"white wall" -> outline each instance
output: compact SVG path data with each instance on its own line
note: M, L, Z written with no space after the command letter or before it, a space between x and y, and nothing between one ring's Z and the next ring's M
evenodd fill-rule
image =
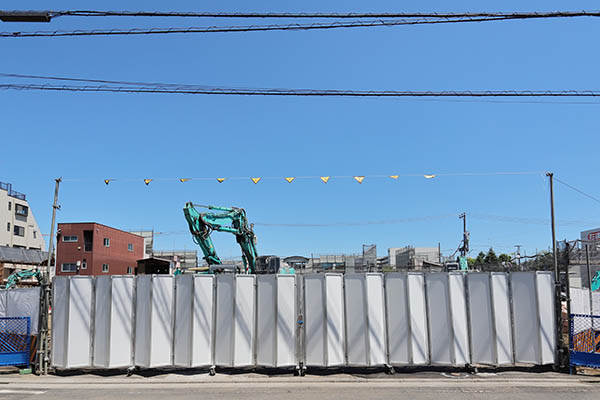
M32 210L27 201L25 201L9 196L7 191L0 189L0 245L13 247L18 246L43 250L45 249L45 241L34 217ZM28 207L28 216L22 216L15 213L16 203ZM14 235L14 225L25 227L25 233L23 237ZM10 223L10 229L7 229L7 223ZM10 210L8 208L9 201L11 203Z

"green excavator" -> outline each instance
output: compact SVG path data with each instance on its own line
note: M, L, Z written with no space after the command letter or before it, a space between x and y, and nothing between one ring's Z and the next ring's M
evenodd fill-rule
M256 242L256 237L253 231L253 225L248 223L245 210L243 208L231 207L223 207L198 205L188 201L183 210L184 214L189 226L194 242L200 246L204 255L204 259L209 266L223 265L217 254L210 236L213 231L226 232L234 234L237 242L240 246L242 250L242 258L246 274L252 274L256 272L257 251L255 246ZM194 207L200 207L220 212L200 212Z
M39 283L42 281L42 276L41 272L36 269L32 269L28 270L20 270L16 271L9 275L7 279L7 283L5 289L9 289L13 287L23 279L35 277Z

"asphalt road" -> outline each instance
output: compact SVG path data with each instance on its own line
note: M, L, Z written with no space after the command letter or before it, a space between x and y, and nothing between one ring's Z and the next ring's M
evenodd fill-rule
M388 387L358 386L350 387L337 383L332 383L327 385L295 387L255 387L251 385L243 387L187 387L183 385L176 387L163 387L131 388L89 389L84 388L62 389L0 389L0 398L13 399L37 399L52 400L67 399L106 400L113 399L144 400L159 399L163 400L194 399L271 399L275 400L354 399L392 399L396 398L448 400L469 399L496 399L500 400L519 399L542 399L546 400L561 399L598 399L600 388L590 387L534 387L530 388L505 386L487 387L478 386L462 387Z
M600 378L595 376L573 376L549 372L539 373L517 372L511 371L504 373L484 373L476 374L437 372L386 375L382 374L355 374L341 373L295 377L289 374L276 376L252 373L222 374L212 377L205 373L189 374L164 372L126 377L122 374L100 375L89 373L78 373L56 376L39 377L31 375L21 376L17 374L0 375L0 399L30 399L51 400L58 399L105 400L120 399L135 400L222 399L266 400L369 399L394 399L398 398L447 400L462 399L484 399L497 400L523 399L564 400L600 398Z

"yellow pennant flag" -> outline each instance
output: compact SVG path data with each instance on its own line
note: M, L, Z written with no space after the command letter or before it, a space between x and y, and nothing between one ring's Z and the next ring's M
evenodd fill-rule
M366 176L354 176L354 179L360 184L362 183L365 177Z
M436 175L434 174L427 174L423 176L427 179L431 179L436 177Z
M398 179L399 175L390 175L389 177L392 179Z
M261 177L254 177L252 178L251 179L254 184L257 184L261 179Z
M183 183L190 180L190 178L182 178L178 179Z
M111 180L109 179L105 179L104 182L107 186L109 184Z
M219 183L221 183L225 181L227 179L225 178L216 178Z
M321 176L320 179L325 183L327 183L329 181L330 177L331 176Z
M149 183L153 180L151 179L144 179L144 183L147 185L149 185Z
M284 178L288 183L292 183L295 179L295 177L286 177Z

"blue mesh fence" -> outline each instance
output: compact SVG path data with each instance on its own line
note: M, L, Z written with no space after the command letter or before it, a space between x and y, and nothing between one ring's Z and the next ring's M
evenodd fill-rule
M31 335L30 317L0 317L0 366L29 366Z
M594 368L600 368L600 316L581 314L571 314L570 323L570 360L571 366L582 366Z

